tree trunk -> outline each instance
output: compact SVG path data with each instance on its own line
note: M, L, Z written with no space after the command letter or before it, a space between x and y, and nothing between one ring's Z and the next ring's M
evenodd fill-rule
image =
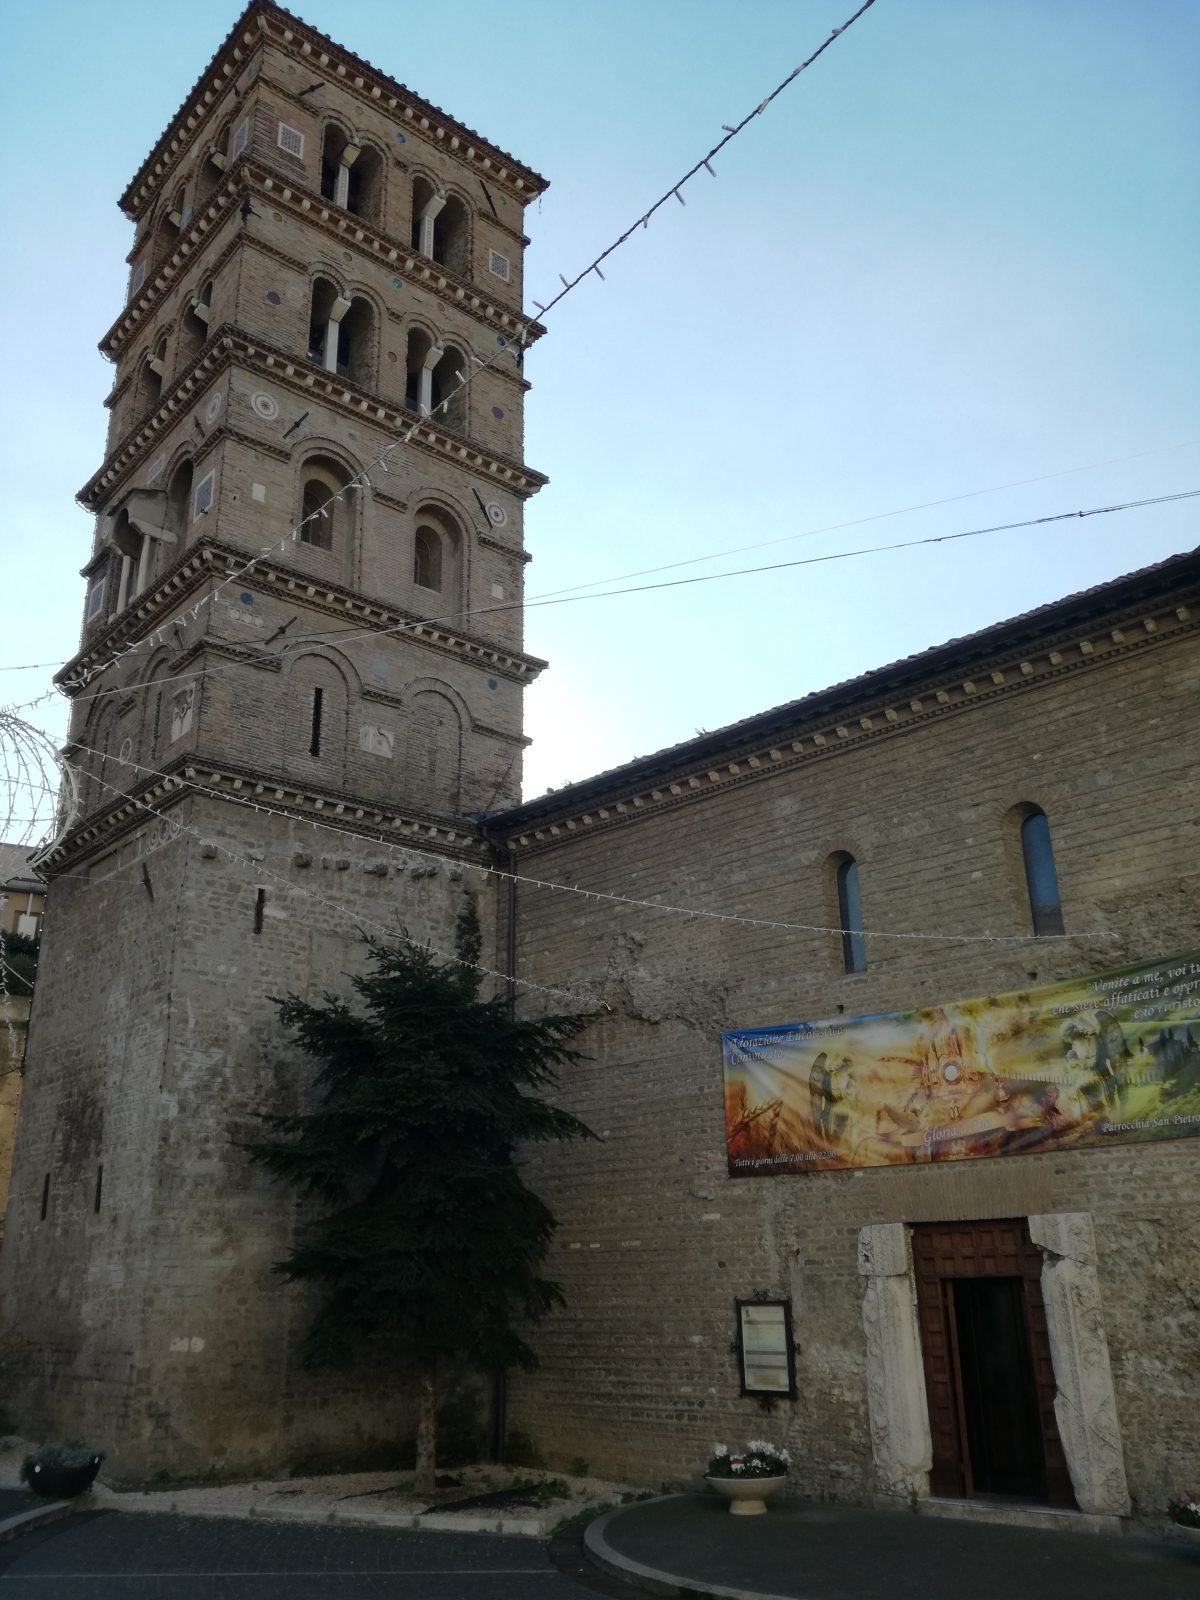
M418 1495L433 1495L436 1484L436 1358L431 1358L420 1368L418 1380L419 1404L416 1443L416 1460L414 1487Z

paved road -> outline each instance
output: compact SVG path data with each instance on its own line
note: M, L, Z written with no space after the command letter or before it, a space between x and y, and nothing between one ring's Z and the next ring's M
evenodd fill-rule
M542 1542L526 1538L327 1528L323 1526L100 1512L81 1514L0 1547L0 1600L402 1600L597 1600L594 1588L583 1587L555 1569Z

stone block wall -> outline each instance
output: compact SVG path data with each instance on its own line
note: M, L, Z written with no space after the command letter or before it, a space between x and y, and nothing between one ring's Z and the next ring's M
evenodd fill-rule
M176 805L165 828L151 822L79 878L62 878L53 886L31 1038L31 1067L0 1267L0 1353L7 1405L28 1433L86 1438L108 1451L115 1478L263 1470L299 1461L362 1461L394 1454L414 1433L406 1371L391 1350L348 1374L310 1373L297 1362L307 1299L271 1272L304 1220L293 1197L248 1161L236 1142L257 1134L259 1113L295 1110L303 1103L311 1070L282 1032L271 995L347 991L348 975L364 965L358 929L406 929L412 938L452 952L455 917L472 885L455 859L411 861L368 844L313 854L312 830L303 824L193 798ZM495 920L485 888L479 903L490 951ZM477 1402L477 1439L486 1439L486 1399Z

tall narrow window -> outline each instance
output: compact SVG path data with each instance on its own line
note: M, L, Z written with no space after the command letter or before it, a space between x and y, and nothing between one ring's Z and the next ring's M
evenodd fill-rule
M319 758L321 750L321 730L323 691L321 687L315 687L312 692L312 700L310 732L309 754L315 758Z
M862 918L858 870L855 858L846 856L838 865L836 877L839 919L841 933L844 970L848 973L864 972L868 967L865 940L862 930Z
M1034 935L1039 936L1062 934L1064 930L1061 903L1048 820L1044 812L1037 809L1024 818L1020 829L1021 843Z

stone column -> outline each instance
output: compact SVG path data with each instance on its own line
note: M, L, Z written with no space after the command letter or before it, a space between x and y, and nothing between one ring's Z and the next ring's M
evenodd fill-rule
M1090 1213L1062 1213L1029 1216L1030 1237L1043 1253L1041 1280L1056 1387L1055 1411L1070 1477L1081 1512L1128 1516L1130 1508L1097 1270L1094 1231Z
M879 1487L886 1493L904 1497L928 1495L932 1449L915 1292L906 1227L901 1222L866 1226L859 1231L858 1272L866 1281L862 1312L866 1341L866 1381L873 1454Z

